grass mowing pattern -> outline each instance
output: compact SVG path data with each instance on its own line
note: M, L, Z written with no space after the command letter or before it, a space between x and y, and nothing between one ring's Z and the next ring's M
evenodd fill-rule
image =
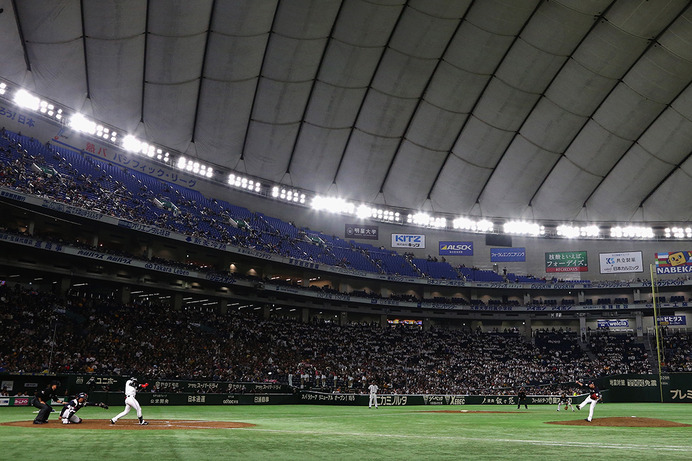
M257 427L245 429L146 431L130 431L70 430L69 426L58 426L56 413L51 415L51 424L55 429L42 426L23 428L0 426L0 458L10 460L55 459L149 460L207 460L231 459L254 460L354 460L459 459L518 460L529 459L588 460L684 460L692 459L692 428L642 428L562 426L545 424L546 421L584 419L588 412L556 412L556 406L530 406L528 410L517 410L512 406L432 406L367 408L311 405L281 406L203 406L147 407L143 408L145 418L232 421L254 423ZM595 418L610 416L632 416L656 418L692 424L692 404L601 404L596 407ZM0 422L34 419L33 407L16 408L0 408ZM119 412L120 408L102 409L87 407L78 413L82 418L99 419L108 418ZM429 413L438 410L509 411L513 413ZM122 419L118 424L134 424L134 419Z

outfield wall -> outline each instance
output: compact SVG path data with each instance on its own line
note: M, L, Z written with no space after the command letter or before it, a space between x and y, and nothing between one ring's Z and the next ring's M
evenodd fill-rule
M152 380L151 385L157 392L140 392L136 398L143 405L225 405L294 404L368 405L368 395L351 393L332 393L301 390L277 383L243 383L208 381L174 380ZM89 392L91 401L101 401L111 405L122 405L124 384L128 378L117 376L29 374L24 375L0 374L0 385L12 394L25 394L17 397L0 397L0 406L23 406L31 404L31 399L37 390L46 387L51 380L59 380L61 384L58 393L69 397L79 392ZM659 383L659 375L615 375L595 380L603 392L604 402L643 402L692 403L692 373L663 373ZM416 395L382 394L378 396L378 405L389 406L422 405L517 405L516 395ZM527 400L529 405L558 405L558 395L528 395ZM571 397L578 403L584 398L580 395Z

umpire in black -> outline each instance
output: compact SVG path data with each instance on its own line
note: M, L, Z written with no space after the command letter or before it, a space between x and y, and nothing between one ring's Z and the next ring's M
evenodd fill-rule
M37 392L32 404L35 407L39 409L38 414L33 422L35 424L44 424L48 422L48 417L53 410L49 403L53 399L57 403L64 404L65 402L59 399L56 395L56 391L61 382L58 381L53 381L44 389Z

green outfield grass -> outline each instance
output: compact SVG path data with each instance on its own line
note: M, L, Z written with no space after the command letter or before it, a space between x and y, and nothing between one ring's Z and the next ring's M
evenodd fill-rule
M214 406L144 407L144 416L148 419L179 419L248 422L258 426L246 429L113 431L107 430L80 430L58 425L56 414L51 415L51 425L57 429L40 426L25 428L0 426L0 460L63 459L71 461L86 459L143 461L210 459L274 460L309 459L332 460L480 459L516 461L526 459L559 460L688 460L692 459L692 427L672 428L632 428L565 426L551 425L545 422L584 418L587 412L555 412L555 406L534 406L522 411L512 406L467 406L381 407L377 410L364 407L294 405L290 406ZM692 404L603 404L597 406L595 418L610 416L632 416L656 418L692 424ZM0 408L0 422L34 419L33 408ZM84 419L105 419L117 414L122 408L101 409L88 407L78 413ZM433 413L429 410L511 411L505 414Z

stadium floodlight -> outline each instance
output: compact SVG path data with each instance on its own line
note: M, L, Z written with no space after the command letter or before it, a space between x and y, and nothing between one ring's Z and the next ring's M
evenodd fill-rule
M421 226L426 226L430 225L431 217L426 213L418 212L414 214L409 214L407 217L407 223L413 224Z
M452 225L453 229L466 230L476 232L486 232L486 233L494 231L494 226L493 222L488 220L482 219L477 221L469 218L464 217L460 217L452 220Z
M664 229L664 234L666 238L676 238L680 239L687 238L692 238L692 227L681 228L683 227L672 227Z
M122 142L122 146L126 151L135 152L140 152L142 142L132 135L127 135ZM184 159L182 156L179 160L180 165L180 159Z
M38 111L40 106L40 98L34 95L23 89L21 89L16 92L14 97L14 101L18 106L36 111Z
M537 223L533 223L525 221L508 221L503 225L503 229L505 233L510 234L522 235L535 236L539 236L545 234L545 228Z
M558 236L569 238L585 237L592 238L597 238L600 234L600 230L598 226L593 225L585 226L581 226L561 225L556 227L556 232Z
M357 217L361 219L365 219L371 217L373 213L373 209L365 204L360 204L356 209L355 213Z
M354 204L349 202L342 198L321 196L317 195L313 199L311 203L311 207L316 210L321 210L333 213L354 214L356 209Z
M2 82L4 83L0 83L0 95L4 95L5 94L7 90L7 86L6 83Z
M613 226L610 231L611 237L616 238L640 238L645 239L654 238L654 233L652 227L636 226L627 226L623 227L619 226Z
M76 131L86 133L92 135L96 134L97 128L97 124L90 120L80 113L76 113L71 117L69 122L69 126Z

